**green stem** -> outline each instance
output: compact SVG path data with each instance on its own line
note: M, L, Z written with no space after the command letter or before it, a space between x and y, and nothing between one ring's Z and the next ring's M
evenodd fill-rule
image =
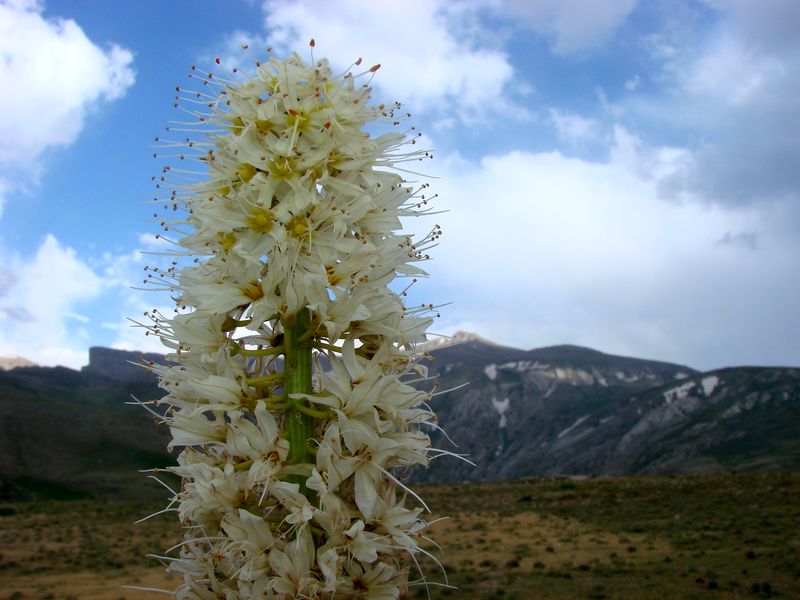
M249 349L243 348L237 345L233 345L230 349L231 356L241 355L244 356L260 357L280 354L284 352L283 346L278 346L273 348L255 349Z
M318 341L314 343L314 347L318 349L328 350L333 352L342 353L342 348L334 345Z
M283 395L281 396L272 396L261 398L248 398L243 401L242 405L252 412L254 411L259 402L263 401L267 409L277 411L285 410L289 406Z
M247 384L255 387L272 385L282 381L284 374L282 373L272 373L264 376L246 378L245 381Z
M285 426L290 447L288 458L291 463L311 463L311 455L307 441L314 436L314 418L300 410L303 402L302 398L292 399L289 394L299 393L308 394L312 393L312 347L301 344L300 337L308 330L310 319L309 309L302 309L295 317L293 322L284 322L284 346L285 352L284 375L284 389L288 404L288 408L285 414ZM291 481L301 484L301 491L307 495L303 476L288 476Z
M306 406L299 404L295 407L302 413L316 419L326 420L331 418L332 415L331 411L323 411L314 409L308 406Z

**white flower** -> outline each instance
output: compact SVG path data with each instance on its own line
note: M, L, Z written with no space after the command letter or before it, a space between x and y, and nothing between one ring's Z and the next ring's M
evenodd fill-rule
M184 576L177 598L362 598L381 600L397 599L407 586L408 572L397 553L415 554L426 524L418 508L406 508L400 488L416 497L398 478L400 469L429 463L430 439L419 427L436 419L426 406L431 395L404 382L405 376L425 377L425 368L416 363L415 344L425 340L434 307L407 308L392 286L396 278L425 276L418 264L441 234L438 226L418 242L401 232L401 218L425 213L427 184L414 188L393 168L406 161L424 159L427 152L406 151L407 136L394 132L372 137L375 122L400 123L400 105L370 105L369 80L378 68L335 75L325 59L309 65L297 55L260 64L252 77L193 72L203 83L203 92L183 95L189 113L197 117L198 139L184 141L170 132L161 142L177 159L199 163L200 171L168 164L156 181L164 208L171 214L162 223L176 249L167 268L148 268L146 282L172 293L178 313L170 319L154 311L150 329L171 351L171 366L153 366L167 395L159 401L173 437L170 447L182 447L177 466L169 469L184 481L175 498L187 538L169 569Z
M313 597L317 590L321 587L318 580L311 571L315 556L313 541L307 529L302 529L294 540L286 544L283 550L275 548L269 552L269 564L275 576L270 579L270 587L283 598L308 598Z
M192 446L224 441L227 436L227 426L223 423L207 418L198 418L189 411L179 411L172 414L169 420L169 426L173 438L168 447L171 451L175 446Z

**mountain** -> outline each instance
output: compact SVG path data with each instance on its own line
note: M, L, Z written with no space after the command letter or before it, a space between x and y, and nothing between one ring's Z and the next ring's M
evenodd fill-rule
M610 355L577 346L557 346L527 351L509 348L462 336L462 344L432 349L431 375L438 375L440 393L432 403L440 425L457 447L440 431L431 432L435 447L465 455L477 466L446 457L436 458L429 469L413 473L417 481L449 481L511 479L532 475L677 473L800 467L800 368L732 368L702 374L686 366Z
M141 365L148 363L165 364L165 357L160 354L119 350L101 347L91 347L89 351L89 364L82 368L81 372L91 377L101 377L127 383L151 383L155 381L152 373Z
M162 493L137 470L171 464L175 461L165 450L169 437L166 428L153 426L153 421L141 407L128 405L133 396L145 401L161 396L154 375L136 366L137 376L126 375L127 361L142 358L141 354L107 350L101 353L93 352L91 357L104 356L98 364L91 364L81 372L61 367L20 367L0 373L0 499L43 497L67 498L80 496L143 498ZM108 353L117 358L119 368L109 368Z
M37 366L35 363L23 357L17 356L0 356L0 371L7 371L19 367L28 367Z
M458 448L439 430L431 431L434 447L467 455L477 466L446 456L435 459L429 469L412 472L415 481L444 482L509 479L540 475L684 473L800 468L800 369L743 367L700 373L686 366L611 355L578 346L556 346L526 351L499 345L472 334L459 333L452 339L442 338L428 344L430 374L438 377L437 394L431 402L443 429ZM89 364L79 372L61 367L20 367L0 372L0 499L90 497L164 498L164 491L138 470L174 464L175 457L165 451L170 437L166 427L154 427L153 418L142 407L128 404L132 395L144 402L162 396L152 373L136 365L144 361L164 362L164 356L93 347Z
M627 473L737 471L800 466L800 368L725 368L697 375L676 385L649 390L631 399L627 410L608 423L606 431L594 432L593 438L615 431L622 432L602 466L602 471L617 474Z

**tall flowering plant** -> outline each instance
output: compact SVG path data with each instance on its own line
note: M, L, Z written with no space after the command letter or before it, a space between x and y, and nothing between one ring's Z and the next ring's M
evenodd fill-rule
M408 308L390 285L398 278L425 275L417 264L441 234L438 226L419 242L402 233L400 218L427 212L426 184L413 186L399 174L397 165L429 156L413 147L417 137L411 133L372 134L376 123L400 124L400 105L370 104L369 84L378 66L358 72L360 60L342 74L335 74L326 60L313 61L308 65L298 55L257 65L255 76L192 72L202 91L179 90L177 105L191 115L160 142L174 159L157 180L162 205L172 216L161 223L177 255L170 269L148 268L148 281L170 289L178 308L170 319L154 310L148 327L170 350L171 365L152 365L166 394L158 403L172 434L171 448L181 448L177 466L167 469L183 480L169 508L178 511L186 536L167 568L183 577L177 598L366 598L378 600L399 598L409 586L409 560L415 563L426 526L421 499L402 482L403 470L428 463L435 453L420 426L436 420L426 403L431 394L410 385L427 375L415 345L425 340L434 307ZM178 168L193 158L202 168ZM193 138L181 138L187 129L196 133Z

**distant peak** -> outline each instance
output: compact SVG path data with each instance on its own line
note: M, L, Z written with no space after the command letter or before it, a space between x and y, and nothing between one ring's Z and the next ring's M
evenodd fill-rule
M487 345L501 347L502 345L487 339L473 332L466 332L460 330L449 336L438 334L430 340L418 346L418 348L424 351L429 351L469 342L476 342Z
M7 371L20 367L33 367L38 366L36 363L20 356L0 356L0 370Z
M100 347L90 347L89 352L89 363L80 370L85 374L102 376L120 381L151 381L155 378L152 373L142 367L146 362L164 363L166 359L165 355Z

